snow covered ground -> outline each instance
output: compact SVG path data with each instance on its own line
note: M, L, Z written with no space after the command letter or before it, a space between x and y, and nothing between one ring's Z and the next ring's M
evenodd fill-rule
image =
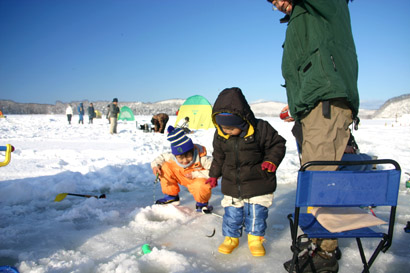
M154 184L155 178L150 169L150 162L159 154L169 150L169 143L163 134L146 133L137 129L135 122L119 122L117 135L110 135L107 119L98 119L92 124L77 125L78 116L74 116L73 125L69 126L64 115L9 115L7 119L0 119L0 147L9 144L16 146L10 164L0 169L0 265L14 265L22 272L220 272L285 272L282 264L291 257L289 228L286 215L293 210L297 170L299 166L295 142L290 132L292 124L287 124L276 118L265 118L288 140L286 156L278 171L278 188L275 194L274 204L270 209L265 243L267 256L258 258L252 257L248 249L246 237L241 238L239 247L230 255L223 255L216 251L223 238L221 231L221 218L194 212L195 201L184 187L181 193L181 207L152 205L154 200L162 196L159 184ZM393 245L387 253L381 253L372 268L372 272L406 272L410 264L410 235L402 230L410 218L410 192L404 187L408 176L403 172L410 172L410 126L397 123L392 119L380 120L362 120L360 129L354 133L362 152L398 161L403 169ZM355 240L345 239L339 241L343 256L339 263L341 272L361 272L361 263ZM190 137L196 142L206 146L211 154L213 130L195 132ZM54 202L55 195L66 192L97 195L106 194L106 199L87 198L68 196L61 202ZM219 187L214 189L211 201L217 214L223 214L220 202L222 195ZM153 251L142 256L141 245L149 243ZM151 116L136 116L138 124L149 123ZM365 249L374 248L375 240L364 240ZM0 161L4 161L4 152L0 152ZM212 234L215 228L216 234L212 237L206 237ZM175 121L175 117L171 117L170 124Z

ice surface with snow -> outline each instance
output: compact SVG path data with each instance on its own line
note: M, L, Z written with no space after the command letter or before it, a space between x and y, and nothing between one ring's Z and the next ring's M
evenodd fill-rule
M0 169L0 265L14 265L22 272L120 272L285 272L282 264L291 257L289 224L286 217L293 209L297 172L299 164L295 142L291 132L292 124L285 123L278 118L266 118L287 140L287 153L277 172L278 184L273 206L269 210L268 226L265 238L266 256L256 258L250 254L245 236L241 237L239 247L230 255L219 254L217 249L223 238L221 231L222 220L218 217L194 212L195 202L185 188L181 188L181 206L153 206L154 200L162 196L160 185L154 183L155 178L150 168L150 162L159 154L171 150L165 135L138 130L136 122L119 121L117 135L110 135L107 119L95 119L93 124L77 124L78 116L74 116L72 125L68 125L65 115L10 115L5 119L0 119L0 147L10 143L15 147L10 164ZM404 185L410 171L410 125L397 123L394 119L372 120L364 119L354 134L362 152L384 158L396 159L403 169L393 244L387 253L381 253L372 267L371 272L407 272L410 262L410 235L402 230L410 217L410 192ZM339 241L343 256L339 263L341 272L361 272L362 267L359 253L354 239L344 239ZM214 130L199 130L190 135L194 142L204 145L211 155ZM67 196L62 202L54 202L55 195L66 192L99 196L106 193L106 199ZM216 213L222 215L220 187L213 190L211 202ZM376 240L364 239L364 246L367 256L376 245ZM151 116L136 116L138 125L150 122ZM151 245L152 253L143 255L141 248L145 244ZM169 124L173 124L176 117L171 116ZM4 160L4 152L0 152L0 160Z

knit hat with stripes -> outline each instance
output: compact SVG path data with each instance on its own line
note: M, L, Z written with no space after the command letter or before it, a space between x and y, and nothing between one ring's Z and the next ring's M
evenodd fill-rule
M168 132L167 140L171 142L171 146L172 154L176 155L180 155L185 153L193 149L194 145L191 139L185 135L184 131L182 129L178 128L174 128L173 126L169 126L167 130Z

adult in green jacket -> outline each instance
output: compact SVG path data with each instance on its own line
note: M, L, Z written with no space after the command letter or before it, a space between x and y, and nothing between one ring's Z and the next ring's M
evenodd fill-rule
M293 10L289 18L283 50L282 71L285 81L289 107L292 116L297 120L303 119L321 101L336 99L343 99L352 111L353 117L357 117L359 106L359 97L357 88L358 70L357 57L351 29L349 11L345 0L306 0L304 1L294 1Z
M357 116L359 107L359 97L357 87L358 63L350 23L350 16L346 0L286 0L274 1L268 0L285 13L288 23L285 41L283 47L282 72L285 82L290 113L296 120L301 122L304 141L302 145L302 164L314 160L341 160L350 134L349 126ZM336 170L335 166L315 168L321 170Z
M352 33L347 0L268 0L279 10L287 15L281 21L288 22L285 41L283 47L282 70L286 88L290 113L298 121L302 124L303 141L302 146L302 164L316 160L341 160L350 135L349 125L357 118L359 106L359 97L357 88L358 68L357 57ZM324 271L333 272L338 272L338 263L334 256L337 245L337 240L318 240L317 245L319 250L313 259L314 266L318 272ZM306 265L301 272L312 272L310 266L306 264L309 258L305 255L299 259L299 264ZM336 170L337 166L316 166L314 170ZM289 261L284 266L289 271Z

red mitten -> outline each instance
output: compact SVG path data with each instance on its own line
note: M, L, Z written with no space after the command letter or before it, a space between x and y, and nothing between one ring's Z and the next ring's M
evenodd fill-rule
M269 172L275 172L277 167L276 166L276 165L271 162L267 161L264 161L261 166L262 170L267 170Z
M217 178L211 177L209 178L208 178L206 182L205 183L205 184L209 184L211 187L212 188L216 187L218 185Z

